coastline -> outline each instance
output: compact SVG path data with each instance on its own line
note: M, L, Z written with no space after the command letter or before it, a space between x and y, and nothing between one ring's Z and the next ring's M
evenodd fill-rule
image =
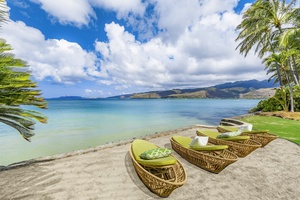
M133 167L128 151L130 144L133 139L104 145L93 148L26 161L9 166L0 168L0 199L115 199L161 199L149 191L140 180ZM170 195L169 199L238 199L296 199L300 194L298 188L300 177L300 146L283 139L276 139L265 147L256 150L246 157L239 160L226 168L219 174L212 174L189 163L173 151L174 156L180 160L186 170L188 177L187 184L177 189ZM198 125L187 127L141 137L160 146L172 149L169 141L170 135L177 134L190 137L195 136Z
M105 144L96 146L97 147L92 147L84 149L71 151L69 152L57 154L49 156L45 156L13 163L6 166L1 166L0 164L0 172L4 170L7 170L24 166L36 163L47 162L51 161L80 155L98 151L118 146L130 144L134 139L140 139L149 140L160 137L174 134L183 131L193 128L195 128L199 125L192 125L187 127L171 130L161 132L157 132L143 136L139 137L134 137L130 139L115 141L117 142L109 142Z
M0 165L6 165L40 157L53 155L97 146L116 141L138 137L159 132L166 131L189 126L193 124L207 124L218 125L220 118L239 115L246 113L252 107L257 104L257 100L216 99L160 100L135 100L122 101L118 100L68 101L49 101L49 109L44 113L49 119L48 124L36 124L35 135L31 143L24 141L16 130L13 131L8 127L3 124L0 128L1 132L0 151L1 158ZM58 111L62 115L57 115Z

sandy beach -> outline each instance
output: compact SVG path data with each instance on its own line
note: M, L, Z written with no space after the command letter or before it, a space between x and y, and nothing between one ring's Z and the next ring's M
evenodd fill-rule
M113 144L109 144L86 150L37 159L33 161L28 161L15 166L0 168L0 199L28 199L32 200L51 199L126 199L131 200L162 199L147 189L136 174L128 152L131 140ZM182 158L175 152L173 153L183 165L187 173L188 177L186 184L176 190L167 198L172 200L193 199L213 200L218 199L230 200L237 199L259 199L263 200L286 199L297 199L300 195L300 146L296 144L283 139L276 139L263 148L259 148L246 157L230 165L219 174L213 174L191 164ZM162 147L171 148L169 140L172 134L187 136L196 136L197 126L185 128L152 135L145 138Z

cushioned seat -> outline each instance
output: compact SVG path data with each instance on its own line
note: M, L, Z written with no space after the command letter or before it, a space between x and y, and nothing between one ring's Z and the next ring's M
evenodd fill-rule
M221 150L226 149L229 147L226 145L211 145L211 144L203 146L195 145L197 146L190 146L189 144L191 143L192 139L192 138L185 137L181 136L172 136L173 140L177 142L183 146L183 147L188 148L195 150L210 151Z
M207 171L215 173L219 173L225 168L229 165L237 161L238 157L233 153L227 150L228 145L224 145L212 144L208 141L208 142L204 147L200 144L195 143L199 147L195 148L191 148L189 144L194 144L195 138L197 141L197 135L194 139L187 137L181 136L177 136L173 135L170 139L172 147L179 155L191 163Z
M221 140L234 141L246 140L250 139L250 136L242 136L238 135L240 136L235 136L224 138L217 138ZM217 137L220 133L215 131L205 130L205 135L206 135L212 138L216 139Z
M250 136L231 136L233 137L222 138L218 138L218 139L230 141L237 141L246 140L250 139Z
M277 138L277 137L275 134L269 133L269 130L254 130L250 131L247 130L243 131L242 130L241 136L250 136L251 139L255 141L260 143L262 146L263 147L267 145L269 143ZM219 125L217 128L218 131L222 133L233 131L235 131L239 129L239 127L237 126L225 126Z
M134 167L137 174L141 180L150 191L158 195L158 196L166 198L171 194L173 190L180 187L185 183L187 179L187 175L180 161L171 155L168 154L171 152L162 151L158 151L152 152L150 157L146 156L147 159L151 158L152 160L145 160L140 158L140 154L144 153L148 156L148 151L154 149L163 148L144 140L136 139L131 144L129 149L129 153ZM165 154L163 155L168 157L153 159L155 157L161 157L160 153Z
M157 148L157 146L151 143L144 140L136 139L132 144L132 151L136 160L136 161L142 165L153 166L162 166L175 164L177 161L175 157L171 156L149 160L144 159L140 158L140 155L146 151L149 150Z
M251 131L244 131L241 133L250 134L256 134L267 133L270 131L268 130L259 130L255 131L257 130L253 130Z
M233 126L226 126L220 125L217 127L219 131L219 129L220 129L228 131L232 132L230 131L235 131L239 130L239 127ZM251 131L242 131L242 133L256 134L265 133L269 132L269 130L253 130Z

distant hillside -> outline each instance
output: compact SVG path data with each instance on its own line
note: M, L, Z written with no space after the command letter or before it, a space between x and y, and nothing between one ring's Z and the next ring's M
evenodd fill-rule
M270 88L277 87L278 85L279 84L275 84L275 86L274 86L273 82L269 82L266 80L261 81L255 80L250 80L246 81L239 81L228 83L226 83L214 86L215 87L219 89L231 88L236 87L251 88L255 89L266 88Z
M47 99L56 100L79 100L86 99L80 96L60 96L62 97L49 98Z
M169 98L267 98L271 95L273 96L275 92L271 89L279 85L274 85L266 80L262 81L254 80L250 80L248 81L240 81L229 83L222 84L210 87L203 88L187 89L177 89L162 91L154 91L142 93L138 93L111 97L109 98L115 98L119 99L130 98L148 99ZM266 90L259 90L264 89Z
M263 88L256 90L248 92L249 93L241 94L240 98L246 98L251 99L256 98L260 99L267 98L271 97L275 95L275 91L274 88Z

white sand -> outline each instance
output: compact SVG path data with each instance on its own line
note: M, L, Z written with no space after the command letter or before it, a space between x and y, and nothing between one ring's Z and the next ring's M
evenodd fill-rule
M162 199L151 192L150 192L140 180L135 171L128 152L130 143L123 142L112 147L99 147L92 150L72 153L69 156L63 155L56 156L56 159L49 161L35 162L30 164L9 169L2 169L0 172L0 199L28 199L32 200L51 199L102 199L107 200L124 199L133 200ZM250 200L259 199L263 200L286 199L299 199L300 195L300 146L291 142L281 139L276 139L263 148L257 149L245 158L241 158L236 162L230 165L218 174L213 174L195 166L186 161L175 152L174 155L181 161L188 175L187 183L174 191L168 198L173 200L182 199L191 199L212 200L217 199L232 200L237 199ZM196 127L193 127L186 130L182 129L163 133L160 137L150 139L151 142L163 147L171 148L169 139L173 133L188 136L195 136Z

